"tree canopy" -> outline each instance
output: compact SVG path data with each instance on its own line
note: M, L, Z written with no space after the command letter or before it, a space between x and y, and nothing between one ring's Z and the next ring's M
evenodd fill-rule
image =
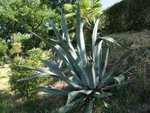
M0 0L0 38L4 39L8 39L9 38L15 33L28 34L31 32L33 32L37 34L46 38L53 34L51 30L46 25L50 22L58 23L60 26L61 14L60 8L62 10L66 17L68 22L68 26L71 27L73 26L75 29L76 23L75 24L76 8L76 4L79 2L81 6L81 14L86 23L86 24L90 24L91 20L100 15L101 13L99 0ZM35 40L34 36L30 39L30 43L31 41L33 48L36 44L38 46L40 42L39 40Z
M24 33L28 33L32 31L32 32L41 33L43 34L47 32L46 27L44 24L49 20L47 19L53 19L51 20L57 21L59 17L59 16L56 12L55 14L55 10L53 10L45 4L43 3L39 0L0 0L0 19L1 17L0 26L0 37L4 38L12 34L13 33L18 33L16 32Z

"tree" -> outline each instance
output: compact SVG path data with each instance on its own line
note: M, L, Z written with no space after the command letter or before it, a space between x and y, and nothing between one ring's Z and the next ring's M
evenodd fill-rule
M19 32L23 34L33 32L37 33L39 35L43 35L43 33L46 37L48 34L48 30L46 26L45 25L48 20L51 20L56 22L59 21L59 14L55 13L55 10L53 10L41 1L39 0L0 0L0 19L1 17L0 24L0 37L5 38L10 38L10 37L13 33L17 33ZM36 40L32 41L36 44L40 41ZM32 44L34 45L33 42ZM34 37L33 38L34 40Z

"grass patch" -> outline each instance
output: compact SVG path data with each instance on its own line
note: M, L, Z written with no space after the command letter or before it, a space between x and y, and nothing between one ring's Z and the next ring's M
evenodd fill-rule
M0 97L0 107L1 113L57 113L58 108L64 104L65 103L65 99L55 95L55 99L54 96L49 96L41 97L41 96L37 98L30 100L23 100L25 99L18 97L20 96L9 94L11 93L4 93L6 94L1 94Z

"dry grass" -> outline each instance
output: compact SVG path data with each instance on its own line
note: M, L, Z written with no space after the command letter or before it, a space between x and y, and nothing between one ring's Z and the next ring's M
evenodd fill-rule
M122 41L125 45L134 50L133 53L128 62L130 63L130 62L135 64L137 66L141 66L142 64L143 68L143 72L144 70L146 75L149 79L150 77L149 78L150 68L150 30L144 30L140 32L135 32L133 31L122 33L109 35L112 37L119 40L124 39L124 42ZM126 44L125 42L126 40Z

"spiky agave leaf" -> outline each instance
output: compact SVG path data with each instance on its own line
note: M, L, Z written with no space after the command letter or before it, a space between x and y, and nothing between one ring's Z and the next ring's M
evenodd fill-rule
M41 92L47 94L58 94L67 96L69 92L65 90L58 89L50 87L41 87L37 88L37 89L30 92L31 93L37 92Z
M85 108L85 113L92 113L93 112L94 100L94 99L90 101L89 102L87 105L86 110Z
M98 38L95 43L96 44L100 42L102 40L104 40L112 43L120 47L123 47L123 45L112 38L108 36L103 36L105 37L98 37Z
M104 64L101 75L100 76L100 80L102 80L105 74L108 61L109 49L110 48L107 48L106 53L105 57L106 55Z
M51 69L52 71L53 69L53 72L57 74L58 77L67 83L75 88L81 88L83 87L77 84L72 81L69 81L71 80L67 78L61 71L58 66L58 65L51 61L52 62L50 62L46 60L41 60L43 63L45 65Z
M92 73L93 83L93 87L96 88L98 82L97 79L97 75L100 75L100 67L101 69L100 60L100 55L101 57L100 53L101 55L102 43L95 45L95 43L97 39L97 32L98 28L99 20L97 20L94 27L92 37L92 48L93 58Z
M73 91L68 94L67 104L71 102L75 97L79 96L79 94L83 94L88 95L93 91L91 90L85 89L81 90L83 89L77 91ZM85 96L85 98L86 98L86 97Z
M77 11L77 27L76 32L77 46L78 51L76 52L78 52L79 60L79 65L83 74L81 77L82 77L82 81L84 82L86 86L89 86L89 79L87 69L87 57L86 53L85 44L83 33L83 23L81 22L80 11L80 7L78 4Z
M70 103L69 103L62 107L58 110L58 113L65 113L73 107L74 107L85 100L85 98L86 97L83 96L79 97L79 98L75 100Z

